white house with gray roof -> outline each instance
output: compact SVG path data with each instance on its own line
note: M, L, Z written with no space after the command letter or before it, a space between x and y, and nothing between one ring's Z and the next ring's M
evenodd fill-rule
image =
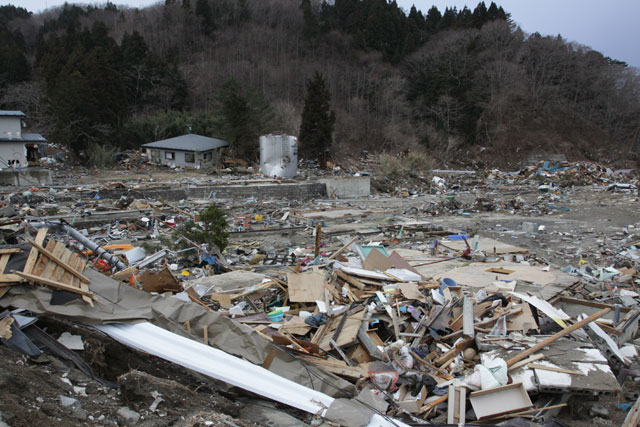
M24 168L30 166L34 166L39 164L38 144L46 142L46 139L42 135L33 133L23 133L22 131L25 126L25 114L20 111L16 111L0 110L0 169L11 168Z
M155 164L168 166L196 168L205 167L210 167L215 166L219 150L229 145L226 141L194 134L184 135L141 145L146 149L147 155L151 162Z

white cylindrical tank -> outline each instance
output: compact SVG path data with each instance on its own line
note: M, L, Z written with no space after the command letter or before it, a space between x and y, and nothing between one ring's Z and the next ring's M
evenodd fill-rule
M270 177L292 178L297 175L298 145L297 137L286 135L271 135L265 135L260 137L260 169L265 176Z

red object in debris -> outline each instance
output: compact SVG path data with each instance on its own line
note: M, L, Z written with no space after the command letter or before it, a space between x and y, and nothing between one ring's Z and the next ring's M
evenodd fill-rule
M104 272L108 272L110 269L109 263L102 259L98 259L94 262L94 266L99 270Z

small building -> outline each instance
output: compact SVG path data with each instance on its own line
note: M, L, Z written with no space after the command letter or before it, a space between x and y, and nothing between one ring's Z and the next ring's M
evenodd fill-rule
M42 135L34 133L23 133L22 130L26 125L24 120L26 115L20 111L14 111L0 110L0 169L9 168L24 168L30 166L39 166L39 159L38 144L45 143L46 139Z
M218 156L218 151L223 148L229 145L226 141L194 134L185 135L158 141L141 145L145 148L148 157L153 164L164 165L172 167L187 167L191 168L210 167L215 166Z

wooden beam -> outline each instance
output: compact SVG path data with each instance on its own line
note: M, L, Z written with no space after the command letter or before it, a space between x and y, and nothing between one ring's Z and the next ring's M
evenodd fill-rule
M34 241L27 238L28 242L41 253L54 262L85 283L90 283L90 280L86 277L71 267L68 263L64 262L55 256L50 252L40 245Z
M65 290L87 296L95 299L94 294L90 291L86 291L79 288L49 279L44 278L30 274L25 273L21 272L16 272L16 274L30 281L54 287L63 290Z
M564 373L572 375L575 375L584 376L585 374L579 371L570 370L559 368L544 365L540 364L530 363L529 362L528 367L532 369L538 369L550 371L555 372Z
M31 274L32 270L35 265L38 255L38 251L36 248L32 248L30 252L27 260L23 269L23 272L27 274ZM48 231L48 228L40 228L37 233L35 238L35 242L39 245L44 244L44 240Z
M6 248L4 249L0 249L0 255L11 254L18 253L22 252L22 249L18 248Z
M314 258L317 258L320 254L321 237L322 233L322 226L321 222L318 222L316 226L315 233L315 243L314 254Z
M364 290L366 285L364 283L357 279L347 274L340 270L336 270L336 276L353 286L361 290Z
M0 284L19 283L24 281L25 280L21 277L15 274L0 274Z
M640 425L640 398L639 396L635 403L629 411L626 417L624 422L623 427L634 427Z
M554 342L560 338L602 317L611 311L610 308L605 308L578 322L541 341L529 349L523 351L507 361L507 365L508 367L536 352L542 349L546 346Z
M509 372L510 371L517 369L526 365L532 362L534 362L541 359L545 357L543 354L538 354L530 357L526 359L513 364L513 365L508 368Z
M335 258L339 255L358 239L358 236L357 236L353 238L347 243L331 255L328 259L331 260Z
M459 353L474 344L475 340L472 338L467 338L455 345L454 347L439 358L435 360L434 364L441 366L449 360L455 357Z

